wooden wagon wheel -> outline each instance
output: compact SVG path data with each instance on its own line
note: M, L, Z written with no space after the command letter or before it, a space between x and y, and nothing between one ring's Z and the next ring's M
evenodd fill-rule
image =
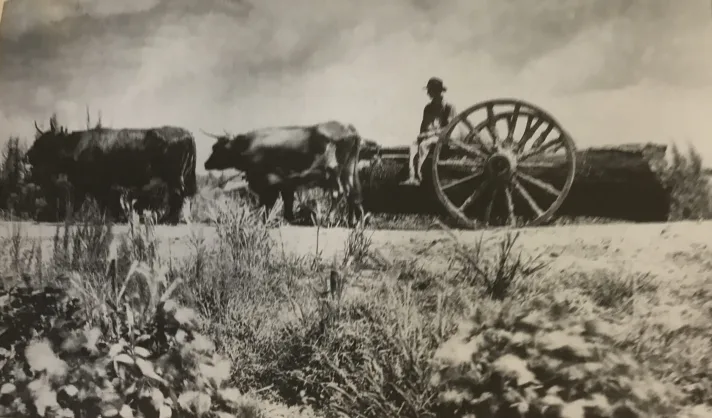
M507 224L514 227L542 225L549 222L565 200L573 183L576 167L575 146L570 136L556 120L545 111L527 102L514 99L497 99L476 104L457 115L440 135L433 152L431 165L433 186L438 199L449 214L463 227L474 228L482 224L478 221L483 218L484 226ZM542 169L553 166L562 168L562 175L551 179L541 180L545 173ZM472 123L469 119L479 112L484 113L478 122ZM460 128L455 136L456 129L464 125L465 129ZM563 155L556 155L557 151L563 151Z

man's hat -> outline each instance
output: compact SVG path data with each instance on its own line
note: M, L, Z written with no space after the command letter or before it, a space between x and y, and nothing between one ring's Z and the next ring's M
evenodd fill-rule
M425 89L432 89L442 91L447 91L447 89L444 85L442 80L441 79L436 77L431 77L428 81L426 86Z

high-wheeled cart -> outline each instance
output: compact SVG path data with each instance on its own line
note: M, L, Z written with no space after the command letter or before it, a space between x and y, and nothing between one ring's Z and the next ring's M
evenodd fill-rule
M480 102L459 113L441 133L426 159L423 176L427 186L431 189L447 215L461 227L470 228L493 226L537 226L549 222L565 200L574 180L576 169L576 147L570 136L548 112L526 101L505 98ZM408 160L407 148L380 148L378 158Z

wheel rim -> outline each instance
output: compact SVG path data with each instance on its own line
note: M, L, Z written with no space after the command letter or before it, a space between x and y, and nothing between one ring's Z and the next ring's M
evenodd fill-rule
M441 135L434 148L431 167L435 193L448 214L463 226L470 228L506 225L514 227L541 225L550 221L561 206L569 192L575 176L576 165L575 146L569 135L553 117L545 111L529 103L514 99L501 99L479 103L465 110L455 117ZM484 113L474 124L470 119L478 112ZM458 135L452 135L460 125L466 128Z

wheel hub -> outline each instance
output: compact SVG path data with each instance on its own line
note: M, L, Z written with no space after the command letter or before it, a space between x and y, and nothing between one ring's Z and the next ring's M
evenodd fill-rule
M500 180L508 180L513 174L516 167L516 162L512 155L508 153L499 152L490 156L487 162L487 169L491 175Z

